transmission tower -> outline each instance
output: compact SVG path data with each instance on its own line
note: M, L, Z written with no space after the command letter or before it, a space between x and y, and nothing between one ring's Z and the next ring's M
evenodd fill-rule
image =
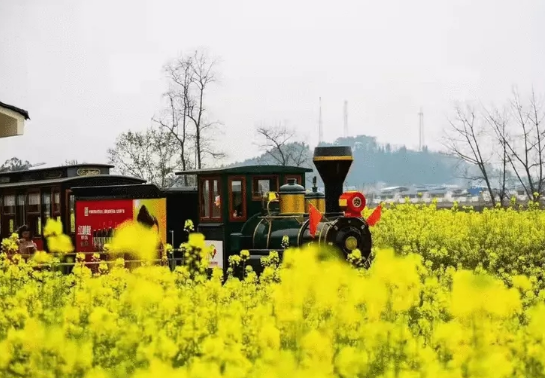
M345 138L348 137L348 104L346 100L344 102L344 136Z
M321 96L319 99L319 143L322 143L323 141L323 130L322 113L322 109Z
M423 151L424 145L424 135L423 112L422 108L420 108L420 112L418 113L419 117L419 151Z

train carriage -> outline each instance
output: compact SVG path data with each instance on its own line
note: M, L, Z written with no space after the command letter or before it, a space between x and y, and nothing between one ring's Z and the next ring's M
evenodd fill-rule
M63 222L64 233L71 236L74 243L76 234L75 221L75 199L71 189L76 186L83 187L92 187L108 185L141 184L146 180L124 176L111 175L110 170L114 166L102 164L79 164L57 167L0 173L0 236L4 238L8 237L24 224L28 225L38 249L46 249L42 232L48 218L53 218Z

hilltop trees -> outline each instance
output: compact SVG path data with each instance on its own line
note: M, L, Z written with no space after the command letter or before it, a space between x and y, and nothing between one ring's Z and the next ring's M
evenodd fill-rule
M14 157L5 161L0 167L0 173L5 172L9 172L22 171L30 169L32 165L29 161L18 159L20 158Z

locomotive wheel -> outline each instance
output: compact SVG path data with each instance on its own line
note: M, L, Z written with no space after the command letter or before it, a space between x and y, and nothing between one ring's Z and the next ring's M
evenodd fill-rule
M335 220L327 232L326 241L340 248L346 258L354 249L359 249L362 255L362 260L367 263L371 254L372 243L372 239L369 227L362 219L356 218L340 218Z

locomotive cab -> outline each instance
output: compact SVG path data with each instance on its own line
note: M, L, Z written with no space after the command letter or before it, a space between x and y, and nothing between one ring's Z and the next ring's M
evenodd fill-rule
M243 249L252 249L252 239L251 234L246 234L242 229L250 229L258 224L261 217L270 213L275 215L279 210L280 204L278 200L268 201L280 190L280 186L290 180L299 183L305 183L306 179L305 175L313 169L289 166L256 165L224 168L196 170L177 172L176 175L189 175L197 177L198 203L194 205L189 203L185 206L197 206L198 219L193 220L196 231L204 235L207 245L215 248L215 254L210 267L219 267L227 270L229 255L237 254Z

